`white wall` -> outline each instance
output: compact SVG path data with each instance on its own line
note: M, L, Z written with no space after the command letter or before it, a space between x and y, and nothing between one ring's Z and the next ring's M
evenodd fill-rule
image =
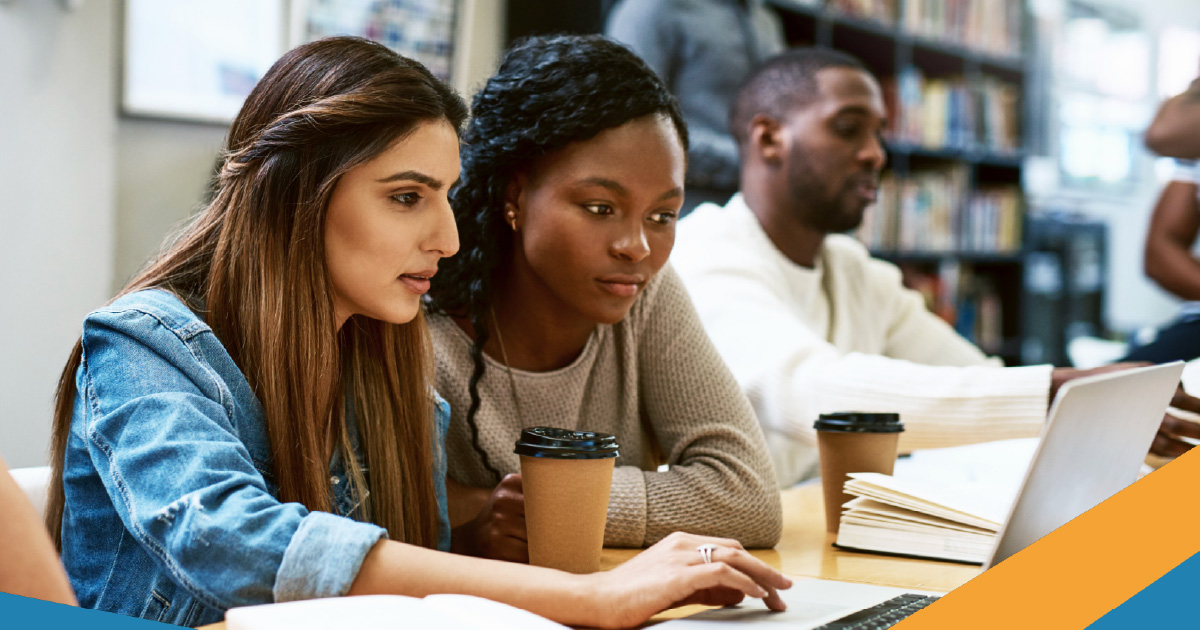
M198 207L227 133L227 127L219 125L188 123L156 119L122 117L117 124L116 245L112 291L118 290L158 249L167 235L175 232Z
M76 11L66 12L58 0L12 0L0 3L0 278L0 455L13 467L46 464L54 387L85 314L106 302L198 205L227 131L223 126L117 116L120 18L116 0L84 0ZM505 3L501 0L460 0L459 38L465 52L455 63L455 84L467 98L495 68L502 44Z
M13 467L46 463L54 386L86 313L102 304L108 297L112 274L116 140L115 89L115 5L113 0L87 0L74 12L63 11L61 3L48 0L15 0L0 7L0 297L0 454Z
M458 0L458 20L456 32L456 47L452 78L454 86L469 103L474 94L495 71L504 47L505 15L507 4L506 0Z

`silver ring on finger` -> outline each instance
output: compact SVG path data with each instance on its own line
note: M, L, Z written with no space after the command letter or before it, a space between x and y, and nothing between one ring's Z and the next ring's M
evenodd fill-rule
M717 549L717 545L708 543L697 546L697 551L701 554L704 564L710 564L712 561L712 553Z

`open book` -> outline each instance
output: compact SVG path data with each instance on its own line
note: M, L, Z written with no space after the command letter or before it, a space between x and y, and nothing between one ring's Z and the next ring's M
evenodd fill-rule
M982 564L992 551L999 531L1013 503L1037 440L1026 439L917 452L909 462L898 462L895 476L872 473L851 473L844 490L857 497L844 505L837 541L839 547L970 563Z
M852 473L844 491L857 497L844 505L837 541L840 547L982 564L989 556L1000 528L1015 495L963 486L947 489L910 483L877 473Z
M441 594L418 598L395 595L378 595L330 598L235 608L226 613L226 630L324 630L330 628L353 628L357 630L432 629L443 630L566 630L566 627L529 612L502 603L466 595Z

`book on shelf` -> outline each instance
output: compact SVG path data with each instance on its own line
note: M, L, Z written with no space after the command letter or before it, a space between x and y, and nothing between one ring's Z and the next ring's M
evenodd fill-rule
M1021 218L1024 212L1023 196L1019 187L1015 185L980 188L972 192L959 222L959 249L982 252L1010 252L1018 250L1021 245Z
M1017 151L1020 146L1020 138L1018 114L1020 105L1020 89L1017 85L991 77L984 77L973 86L975 91L972 105L976 111L974 135L976 142L987 150L998 153L1009 153Z
M959 164L941 168L920 170L900 179L889 172L881 178L877 203L867 210L855 235L869 248L876 251L899 252L954 252L1011 253L1020 250L1024 204L1020 188L1016 185L982 187L974 190L969 189L969 175L966 165Z
M955 213L963 204L968 192L969 174L966 165L958 164L942 168L912 172L898 183L896 212L897 236L896 245L899 250L946 251L955 249Z
M855 233L856 237L870 249L891 251L896 249L897 215L895 208L897 179L892 173L886 173L881 177L875 204L865 210L862 221Z
M971 266L950 259L938 262L935 269L930 269L927 264L904 262L900 264L904 285L920 294L928 310L944 320L966 339L989 354L999 354L1003 349L1003 302L998 291L988 276L975 272Z
M897 141L930 149L979 150L1000 154L1011 154L1019 149L1019 124L1020 88L1015 84L988 76L972 81L957 75L929 78L916 66L910 65L900 70L896 77L886 77L881 83L886 107L889 113L888 136Z
M1020 54L1023 3L1010 0L906 0L903 5L904 11L901 22L905 30L914 35L952 43L1000 57L1012 57Z
M397 627L434 630L567 630L564 626L534 614L506 604L468 595L440 594L419 598L397 595L372 595L349 597L336 597L234 608L227 611L225 620L226 630L319 630L349 626L361 630L390 630Z
M955 305L954 300L956 291L952 286L956 283L937 272L931 273L917 265L902 263L900 267L902 273L903 283L906 287L920 294L927 309L952 325L956 321Z
M1003 344L1003 303L998 292L989 280L967 270L960 277L959 295L956 300L955 319L949 322L959 334L988 354L997 354L1001 352Z

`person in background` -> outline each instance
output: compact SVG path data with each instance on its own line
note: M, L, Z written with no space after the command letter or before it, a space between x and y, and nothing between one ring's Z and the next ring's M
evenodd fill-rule
M1164 101L1144 135L1147 148L1161 155L1176 157L1173 177L1160 193L1152 214L1144 252L1144 268L1146 275L1166 291L1188 302L1174 320L1158 331L1153 339L1134 346L1124 360L1141 360L1159 363L1178 359L1189 360L1200 357L1200 262L1192 252L1200 227L1200 204L1197 200L1197 185L1200 181L1200 165L1193 159L1178 158L1200 158L1200 78L1196 78L1185 92Z
M1038 435L1050 401L1063 382L1090 372L1049 366L1007 367L988 357L927 310L920 295L904 287L897 267L871 257L863 245L843 233L855 228L876 196L886 156L881 136L887 117L879 83L856 58L827 49L799 48L770 59L739 91L729 121L742 153L741 190L725 207L703 205L681 223L673 260L712 339L753 404L767 435L780 483L786 486L818 473L814 421L821 412L853 410L899 412L905 423L901 451ZM1180 453L1189 446L1164 429L1154 447L1164 453ZM1194 437L1200 433L1192 424L1172 419L1164 426ZM1109 365L1097 371L1126 368Z
M667 265L683 194L687 130L675 101L653 72L627 48L599 36L533 38L516 44L472 102L473 117L464 135L462 180L452 196L463 252L446 262L431 288L430 323L437 364L437 389L451 402L452 418L447 443L452 498L457 486L483 504L495 492L519 493L519 459L512 449L523 427L545 425L615 434L621 447L612 482L605 537L607 546L638 547L653 544L675 530L735 539L747 546L772 547L781 535L781 502L762 435L747 400L710 342L676 274ZM475 521L487 534L482 555L522 561L526 554L522 502L490 503Z
M738 86L765 59L784 50L786 45L779 16L761 0L621 0L613 7L606 24L605 35L631 47L658 75L676 97L689 128L690 142L686 179L686 197L681 217L702 202L725 203L738 188L738 151L727 125L728 112Z
M0 458L0 592L65 604L78 605L54 546L33 507L14 479L8 473L4 461Z
M1154 339L1134 347L1122 360L1159 363L1200 358L1200 262L1192 251L1200 231L1200 203L1198 189L1200 178L1200 165L1193 161L1176 160L1172 178L1160 193L1152 213L1144 250L1144 268L1146 275L1166 291L1186 301L1177 317L1157 332Z
M1163 156L1187 159L1200 159L1200 78L1196 78L1185 91L1163 102L1144 135L1144 140L1148 149Z
M249 95L230 130L215 195L190 225L106 306L90 314L59 383L52 440L53 479L47 517L81 605L188 627L217 622L230 607L346 595L464 593L506 602L563 623L626 627L678 602L730 603L750 594L782 609L776 589L790 582L730 541L679 533L610 572L581 575L444 553L451 545L445 494L444 438L449 411L432 390L434 368L420 301L440 262L460 248L447 193L459 177L458 132L468 113L461 99L419 64L365 39L338 37L298 46L277 61ZM711 565L696 549L714 544Z

